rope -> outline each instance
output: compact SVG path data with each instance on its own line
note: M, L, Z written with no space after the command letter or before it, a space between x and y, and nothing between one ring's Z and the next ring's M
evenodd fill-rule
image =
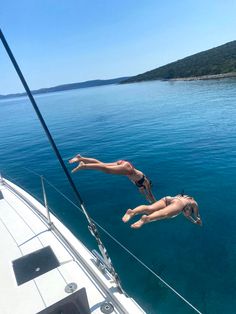
M80 195L64 163L56 145L42 116L38 108L34 98L22 73L6 40L0 28L0 37L4 47L24 87L34 109L43 128L54 151L74 192L81 205L81 208L74 204L74 206L78 207L85 215L88 221L91 233L95 238L102 254L104 258L108 263L110 269L116 281L117 286L122 290L118 276L111 262L111 260L100 238L97 230L95 224L97 225L108 235L134 258L140 263L161 281L178 296L198 313L202 313L198 310L181 295L173 288L163 280L163 279L147 266L132 253L120 243L106 231L98 224L91 221L93 221L89 216L85 208L83 200Z
M123 249L139 263L151 273L158 279L175 294L180 298L194 310L198 313L201 314L203 313L201 312L186 299L179 293L170 285L154 271L149 267L141 260L127 248L98 223L94 220L92 218L93 223L94 223L108 236L117 244ZM50 182L46 179L44 177L44 179L47 183L49 185L57 192L61 195L69 202L83 213L83 212L82 208L81 208L71 200L63 193L58 189ZM25 168L27 170L31 172L40 177L40 175L31 169Z
M109 269L111 274L112 274L116 284L120 291L123 292L120 281L116 272L112 264L111 260L105 247L101 240L100 236L97 229L95 225L92 221L86 209L82 198L74 183L68 170L55 143L39 109L20 68L5 38L3 33L0 28L0 38L5 49L19 77L21 82L24 87L30 101L43 128L55 154L68 180L71 187L75 194L77 199L80 204L84 214L86 217L89 225L89 229L91 233L95 238L97 242L100 251Z

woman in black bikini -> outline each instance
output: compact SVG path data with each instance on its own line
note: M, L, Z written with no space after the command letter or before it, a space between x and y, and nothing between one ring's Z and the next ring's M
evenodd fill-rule
M142 227L144 224L158 220L170 218L174 218L181 213L189 220L193 223L201 226L202 222L199 213L198 205L196 201L192 197L185 195L178 195L174 197L167 196L156 202L150 205L143 205L139 206L134 209L128 209L126 213L122 218L123 222L127 222L136 215L146 213L137 222L131 225L131 227L136 229Z
M92 169L101 171L110 174L124 175L128 177L139 189L140 193L144 194L147 200L151 203L156 201L151 191L151 183L149 179L140 171L134 168L134 167L129 161L123 160L119 160L115 162L109 163L104 163L96 159L92 158L83 157L78 154L73 158L69 160L69 163L80 163L77 167L72 170L72 174L73 173L79 170L88 169Z

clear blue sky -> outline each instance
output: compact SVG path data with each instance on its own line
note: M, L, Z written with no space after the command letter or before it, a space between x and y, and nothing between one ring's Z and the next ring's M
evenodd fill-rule
M230 0L112 0L9 0L1 2L0 17L1 27L28 82L30 88L35 89L69 83L95 79L106 79L139 74L184 57L225 43L236 39L236 0ZM2 45L0 45L0 94L24 91L7 57Z

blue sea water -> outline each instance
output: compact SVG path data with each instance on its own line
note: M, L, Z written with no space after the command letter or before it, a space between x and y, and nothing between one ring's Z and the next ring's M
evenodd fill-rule
M139 169L149 176L153 182L153 191L157 198L180 193L183 189L198 201L203 222L203 228L190 223L181 216L173 219L151 223L138 230L133 230L120 220L127 208L132 208L146 202L135 187L125 177L109 175L94 171L82 171L72 176L83 198L91 216L96 221L180 293L203 313L211 314L234 313L236 305L236 274L235 270L236 254L235 210L236 198L235 194L236 178L236 80L232 79L225 80L181 82L154 82L124 85L114 85L90 88L36 96L36 100L40 109L64 159L71 170L67 160L77 153L97 158L106 162L122 159L130 160ZM42 199L39 177L28 171L25 167L41 174L74 201L73 194L33 110L29 101L25 98L0 100L0 169L3 174ZM114 265L120 276L125 290L149 313L194 313L194 311L122 249L100 229L101 236L112 258ZM95 248L95 242L88 232L85 217L54 191L51 187L47 185L47 192L50 206L61 220L90 248Z

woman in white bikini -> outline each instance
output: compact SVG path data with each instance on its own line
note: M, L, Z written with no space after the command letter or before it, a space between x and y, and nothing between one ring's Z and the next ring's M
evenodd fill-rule
M144 224L158 220L170 218L174 218L181 213L189 220L193 223L202 226L202 222L199 213L198 205L196 201L191 197L187 195L178 195L174 197L169 196L165 197L158 201L150 205L143 205L139 206L134 209L128 209L126 213L121 220L126 223L133 217L139 214L145 214L136 222L130 226L135 229L142 227Z
M151 203L155 202L156 200L151 190L151 181L140 171L134 168L131 162L124 160L119 160L115 162L109 163L104 163L96 159L92 158L83 157L78 154L73 158L69 160L69 163L79 163L79 165L72 170L72 174L73 173L79 170L84 170L89 169L98 170L109 174L124 175L128 177L138 188L140 192L145 196L147 200Z

